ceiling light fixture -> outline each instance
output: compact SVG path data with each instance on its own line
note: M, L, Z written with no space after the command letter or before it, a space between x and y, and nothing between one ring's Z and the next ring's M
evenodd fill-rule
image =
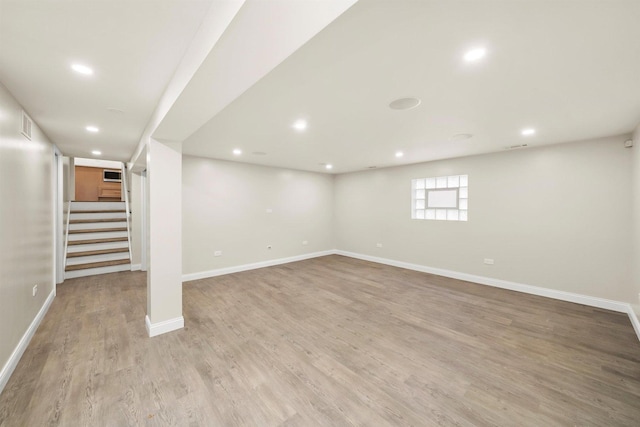
M242 154L242 150L240 149L234 149L233 152L234 155L240 155Z
M398 158L403 157L404 153L402 151L398 151L395 153L395 157Z
M333 168L334 167L330 164L326 164L325 167L325 168L329 170Z
M526 136L530 136L535 134L536 132L536 130L532 128L526 128L521 131L521 135Z
M89 132L94 133L95 133L99 132L99 128L95 126L89 125L88 127L87 125L85 129Z
M93 150L92 153L94 155L100 155L102 154L101 151L97 150Z
M94 73L93 69L87 66L80 64L75 63L77 64L72 64L71 67L74 71L80 74L87 75L93 75Z
M389 104L389 108L396 110L408 110L416 107L421 104L421 100L417 98L409 97L407 98L400 98L393 101Z
M464 60L468 62L473 62L478 60L482 58L487 55L486 54L487 52L485 48L476 48L466 52L464 55Z
M306 120L300 119L293 123L292 127L297 130L300 131L306 130L307 126L307 124Z

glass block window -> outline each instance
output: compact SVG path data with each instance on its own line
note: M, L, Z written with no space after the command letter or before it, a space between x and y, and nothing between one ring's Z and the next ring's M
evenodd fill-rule
M412 179L412 219L440 220L457 221L468 221L468 175L457 175L451 176Z

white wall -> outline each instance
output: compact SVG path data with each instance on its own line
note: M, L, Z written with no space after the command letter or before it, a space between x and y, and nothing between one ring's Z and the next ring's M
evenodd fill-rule
M183 273L188 274L333 249L332 217L333 207L333 177L329 175L259 166L187 156L183 156ZM223 256L213 257L216 250L223 251ZM305 239L309 245L301 245ZM266 245L273 245L269 251ZM272 213L267 213L267 209L272 209Z
M633 136L634 147L630 149L633 163L632 183L633 219L633 231L632 235L633 243L633 256L631 262L633 270L632 273L632 279L634 287L634 295L632 295L632 305L637 315L640 316L640 125L638 125Z
M0 210L0 370L5 364L53 290L54 279L53 228L54 205L53 198L53 146L34 123L31 142L19 133L22 108L4 86L0 83L0 202L2 206ZM32 287L38 284L38 294L32 297Z
M629 284L631 275L631 151L622 146L629 135L602 139L425 163L408 166L340 175L335 178L336 239L338 249L459 272L631 303L637 297ZM469 222L411 220L411 178L469 174ZM493 258L496 265L484 265L483 258ZM375 243L383 243L383 248L377 248Z
M148 247L147 300L147 329L150 337L182 327L184 323L182 316L182 207L181 199L182 179L182 162L181 143L163 144L151 138L147 145L147 175L145 192L146 204L148 206L146 227L149 240Z
M132 265L135 266L141 263L142 231L142 189L141 174L130 173L129 180L130 178L130 208L132 213L131 218L131 245Z
M96 159L92 159L76 157L74 160L75 166L82 166L102 168L120 170L122 166L122 162L115 161Z

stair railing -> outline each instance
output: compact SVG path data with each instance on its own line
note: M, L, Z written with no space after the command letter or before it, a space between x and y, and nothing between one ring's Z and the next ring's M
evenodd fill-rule
M133 266L132 261L131 236L130 224L131 216L129 198L129 190L127 170L126 164L123 161L122 166L122 183L124 188L125 204L126 213L127 235L127 239L129 254L130 265Z

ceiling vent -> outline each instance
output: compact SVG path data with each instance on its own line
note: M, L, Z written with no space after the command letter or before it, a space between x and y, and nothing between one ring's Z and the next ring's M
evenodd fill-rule
M25 136L27 139L31 140L32 138L32 127L33 123L31 119L26 113L25 111L22 111L21 130L21 134Z
M514 145L506 147L507 150L509 150L525 148L529 145L527 144L521 144L517 145Z

